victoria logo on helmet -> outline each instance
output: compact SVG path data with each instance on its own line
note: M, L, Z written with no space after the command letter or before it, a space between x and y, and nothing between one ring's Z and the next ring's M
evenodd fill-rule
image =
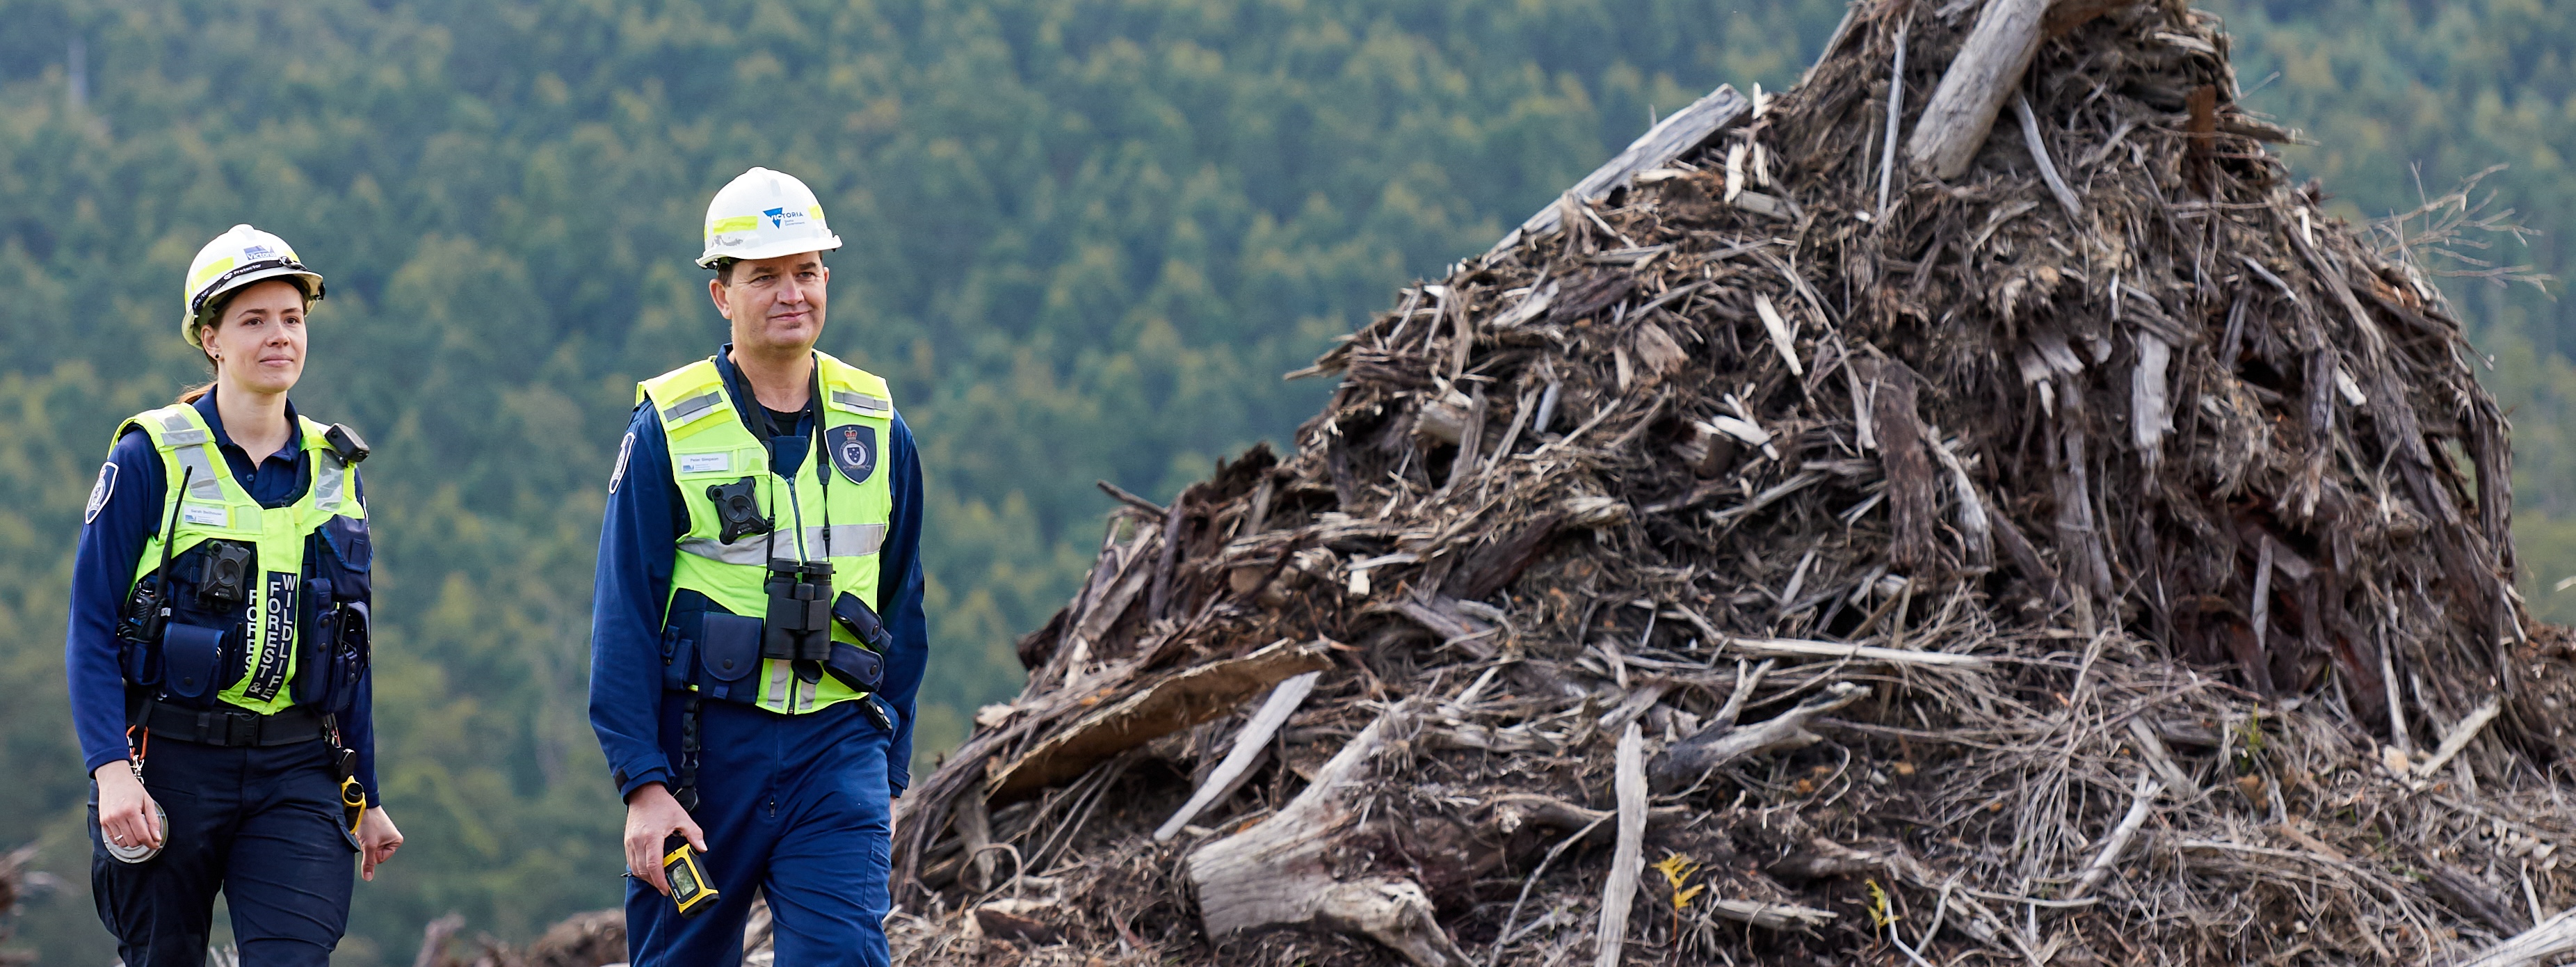
M842 241L830 232L824 209L814 194L804 183L787 174L754 166L728 183L710 201L705 218L705 245L696 262L700 267L713 268L722 259L754 260L841 248Z
M275 254L273 250L266 246L260 245L252 245L243 250L244 259L262 259L267 258Z

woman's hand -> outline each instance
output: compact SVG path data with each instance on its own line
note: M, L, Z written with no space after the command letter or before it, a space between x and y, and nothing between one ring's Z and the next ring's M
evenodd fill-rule
M363 813L357 833L362 853L361 877L371 882L377 866L387 861L404 842L404 838L382 807L370 807Z
M122 847L143 845L158 849L163 845L163 833L154 817L155 804L127 760L118 760L102 765L92 773L98 788L100 833L109 843Z

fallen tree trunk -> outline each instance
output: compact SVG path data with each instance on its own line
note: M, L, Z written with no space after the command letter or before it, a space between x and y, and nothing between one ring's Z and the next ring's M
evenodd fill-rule
M2027 70L2037 50L2050 0L1988 0L1975 26L1928 101L1907 146L1910 164L1944 181L1963 174L1990 134L1999 112Z
M1417 967L1471 967L1471 963L1433 918L1431 904L1417 883L1400 875L1380 874L1343 882L1331 873L1331 860L1345 849L1360 820L1355 804L1379 770L1377 760L1389 747L1409 737L1422 712L1418 703L1404 703L1387 710L1355 737L1318 772L1307 789L1276 814L1251 829L1201 847L1188 856L1189 879L1197 888L1202 921L1209 937L1218 938L1262 927L1311 924L1370 937L1398 952Z
M1293 644L1283 641L1239 659L1206 665L1158 682L1118 703L1081 719L1004 767L989 783L987 799L997 804L1009 802L1042 787L1079 776L1093 766L1137 745L1231 712L1238 704L1290 677L1330 666L1329 651L1323 642Z

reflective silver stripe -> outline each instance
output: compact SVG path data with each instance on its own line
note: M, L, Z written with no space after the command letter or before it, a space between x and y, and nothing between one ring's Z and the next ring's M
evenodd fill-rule
M854 410L875 413L891 412L891 403L887 400L843 390L834 390L831 394L833 402Z
M192 429L165 430L161 441L166 445L175 446L207 443L211 436L205 431Z
M792 712L794 708L795 698L794 687L797 681L792 674L792 662L781 660L764 660L769 672L768 695L782 698L780 708Z
M681 401L663 412L666 422L675 423L685 422L714 407L720 402L722 395L720 391L713 391Z
M724 545L706 537L682 540L677 547L680 551L722 563L765 567L768 561L769 543L765 538L745 538L731 545ZM830 527L830 557L852 557L872 555L880 551L886 535L887 524L849 524ZM824 549L825 528L809 526L804 535L808 551L819 556ZM793 554L793 535L781 535L777 543L782 554Z
M188 481L187 497L191 499L221 503L223 494L205 445L196 445L176 449L173 454L182 466Z
M316 466L313 487L315 502L318 509L325 512L337 512L342 504L344 478L346 474L346 465L335 451L326 450L316 451L320 459Z

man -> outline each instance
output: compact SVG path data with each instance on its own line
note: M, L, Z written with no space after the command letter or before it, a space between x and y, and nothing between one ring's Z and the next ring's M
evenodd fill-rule
M629 958L638 966L736 964L754 891L766 895L775 919L778 963L886 965L891 801L907 784L914 697L927 655L919 545L921 480L912 438L881 379L813 349L824 327L830 273L820 254L840 246L811 190L794 177L755 166L718 191L707 212L700 266L716 271L707 289L732 338L716 355L644 382L611 479L596 580L590 716L627 809ZM705 885L716 892L682 913L663 862L681 839L702 852Z

